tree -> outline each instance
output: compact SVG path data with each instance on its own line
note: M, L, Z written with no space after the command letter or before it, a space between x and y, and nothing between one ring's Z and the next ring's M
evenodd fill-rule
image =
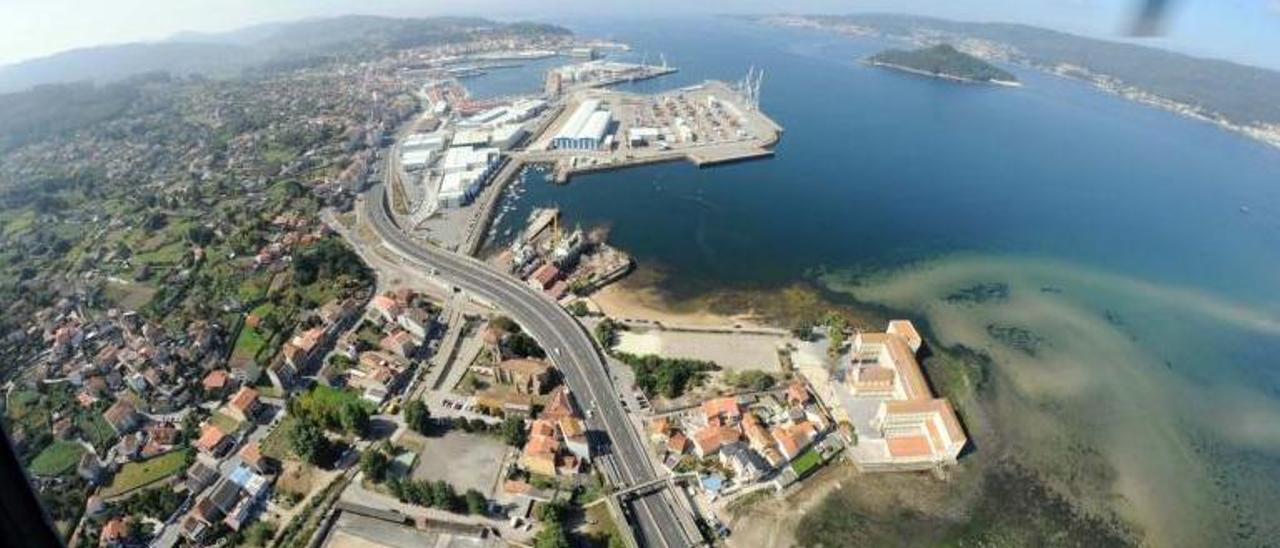
M317 466L327 458L330 449L329 442L319 425L308 419L302 419L296 422L289 434L288 439L291 448L303 461Z
M430 413L426 404L419 400L414 400L406 404L403 411L403 415L406 423L410 429L420 434L426 435L430 431L431 421Z
M369 411L362 402L356 401L345 403L341 409L339 417L343 430L352 434L363 436L367 430L370 419L370 415Z
M519 332L520 330L519 326L510 317L500 315L490 319L490 326L495 329L509 333Z
M570 546L567 535L563 525L565 510L563 503L544 503L536 508L536 517L544 524L535 537L534 542L535 548L566 548Z
M536 358L540 359L546 357L546 353L532 337L523 332L509 334L504 340L504 345L507 352L514 356L522 358Z
M245 529L244 536L245 545L252 546L265 547L269 545L276 532L275 527L271 522L263 520L258 520Z
M388 469L390 461L384 452L376 448L369 448L361 457L361 469L365 475L375 483L379 483L384 480Z
M567 308L573 315L579 317L586 316L589 312L588 308L584 301L579 300L571 303Z
M486 513L488 502L485 496L475 489L468 489L464 495L467 512L473 515L482 515Z
M181 425L181 434L184 441L192 442L199 438L200 432L200 419L194 411L187 413L183 418Z
M431 502L434 507L448 511L454 511L458 509L458 497L453 486L441 480L436 480L432 487L432 498Z
M558 521L546 521L535 537L534 542L535 548L569 548L570 544L562 523Z
M508 416L504 421L501 427L501 432L505 443L514 447L519 447L523 446L526 440L526 434L524 428L524 420L518 417Z
M595 335L600 344L607 350L611 349L618 343L618 331L626 327L610 318L605 318L595 326Z

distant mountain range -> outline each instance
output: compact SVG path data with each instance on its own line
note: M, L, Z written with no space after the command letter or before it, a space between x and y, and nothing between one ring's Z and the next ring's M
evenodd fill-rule
M18 91L42 84L84 81L106 83L150 72L167 72L177 75L198 73L213 76L234 75L245 69L266 63L299 61L311 57L337 55L358 55L364 52L407 48L454 40L470 33L491 30L569 34L568 30L560 27L529 23L498 23L479 18L445 17L409 19L353 15L257 25L223 33L180 33L165 41L114 45L77 49L0 67L0 92Z
M851 35L882 36L924 47L949 42L962 51L988 60L1029 66L1066 77L1084 80L1106 91L1193 117L1207 120L1280 147L1280 72L1226 61L1201 58L1145 46L1087 38L1022 24L962 22L926 17L891 14L860 14L843 16L809 15L756 16L749 19L775 25L821 29Z

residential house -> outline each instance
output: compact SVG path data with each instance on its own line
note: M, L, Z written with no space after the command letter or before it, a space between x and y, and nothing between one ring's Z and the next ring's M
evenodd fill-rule
M557 457L560 447L557 437L555 422L548 420L539 419L532 422L526 442L523 448L519 463L522 468L532 473L555 477Z
M314 327L297 334L284 345L283 353L287 362L299 370L306 370L317 358L325 336L325 330L320 327Z
M208 523L200 519L193 513L191 513L181 520L179 528L180 534L185 538L198 545L203 541L209 527Z
M208 459L205 455L201 455L196 458L194 463L187 469L186 474L185 485L188 493L199 493L214 481L220 477L217 467L217 463Z
M227 371L222 369L215 369L206 374L201 383L206 396L212 399L217 399L228 393L234 384L233 380Z
M538 417L551 420L557 420L561 418L579 416L576 407L573 403L571 395L566 386L560 386L552 392L547 404L544 407Z
M216 483L210 491L208 498L219 511L224 516L230 513L239 502L243 495L242 489L240 485L231 480L230 475Z
M297 372L296 368L285 360L277 360L267 369L267 373L272 385L283 392L287 392L295 384L297 377Z
M816 439L818 432L815 426L807 420L793 424L778 426L771 430L771 434L776 441L779 450L787 460L795 459Z
M97 484L102 477L103 467L96 454L92 452L84 452L78 462L76 471L79 476L92 484Z
M737 442L741 439L741 433L737 428L717 425L709 425L694 433L692 440L695 454L699 457L704 457L716 454L723 446Z
M271 473L274 469L273 463L261 453L260 444L255 442L244 445L238 454L244 464L252 470L260 474L266 474Z
M106 411L103 415L104 419L117 435L123 435L132 431L136 428L139 420L136 410L132 404L124 400L119 400L109 408Z
M255 389L246 386L240 388L238 392L234 395L225 407L225 413L234 418L242 422L250 421L255 419L261 408L258 391Z
M759 455L748 448L741 441L723 446L719 453L720 462L734 471L734 478L741 484L752 482L767 474L770 469L769 464L762 459Z
M70 417L63 417L55 421L52 427L52 433L55 438L61 440L70 439L72 435L74 435L76 428L74 423Z
M568 392L563 386L556 390L538 418L531 424L527 441L523 449L519 462L520 467L533 473L553 476L575 474L581 469L582 463L590 460L591 454L584 424L576 412Z
M418 344L409 332L402 330L397 330L392 333L381 340L379 345L381 349L388 351L407 359L414 355L418 348Z
M675 431L671 436L667 438L666 447L669 452L675 455L683 455L689 450L690 442L688 438L680 431Z
M128 538L128 527L123 517L117 517L108 521L102 528L99 538L99 547L110 547L123 546Z
M202 428L200 436L193 445L200 451L215 457L221 456L232 444L232 440L222 430L212 423L208 423Z
M789 405L796 406L804 406L812 401L812 397L803 381L797 380L788 385L786 393L786 400Z
M329 327L330 331L334 331L351 317L356 308L356 302L351 299L336 299L327 303L320 308L318 312L318 316L324 325Z
M370 307L370 316L377 321L384 323L395 323L397 318L400 314L401 310L400 304L392 297L387 295L377 295L371 300Z
M397 318L396 323L421 341L426 338L431 322L431 318L430 314L419 308L406 308Z
M561 438L567 451L583 462L590 462L591 454L585 424L582 420L576 417L566 417L558 420L556 424Z
M701 404L700 409L709 424L722 424L731 425L736 424L741 420L742 414L742 410L736 398L732 397L724 397L706 400Z

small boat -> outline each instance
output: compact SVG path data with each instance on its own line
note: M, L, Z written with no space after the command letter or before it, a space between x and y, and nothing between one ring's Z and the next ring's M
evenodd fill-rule
M1239 209L1240 213L1245 214L1249 214L1251 210L1248 206L1242 205Z

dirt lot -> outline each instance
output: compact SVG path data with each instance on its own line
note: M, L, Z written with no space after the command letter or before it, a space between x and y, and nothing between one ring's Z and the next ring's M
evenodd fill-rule
M711 361L728 370L759 370L773 373L782 372L776 350L791 339L786 337L758 334L681 331L634 328L620 333L618 349L636 355L654 354L672 358L688 358Z
M422 438L423 451L413 472L413 478L419 480L443 480L453 485L457 491L462 492L468 489L475 489L486 494L491 494L505 453L507 448L498 437L453 431L439 437Z
M752 548L762 546L786 547L794 545L794 531L803 515L822 501L825 496L853 479L857 473L851 465L836 465L825 467L803 482L801 487L782 498L772 495L755 497L753 502L736 508L730 502L726 523L733 532L726 542L730 548Z

